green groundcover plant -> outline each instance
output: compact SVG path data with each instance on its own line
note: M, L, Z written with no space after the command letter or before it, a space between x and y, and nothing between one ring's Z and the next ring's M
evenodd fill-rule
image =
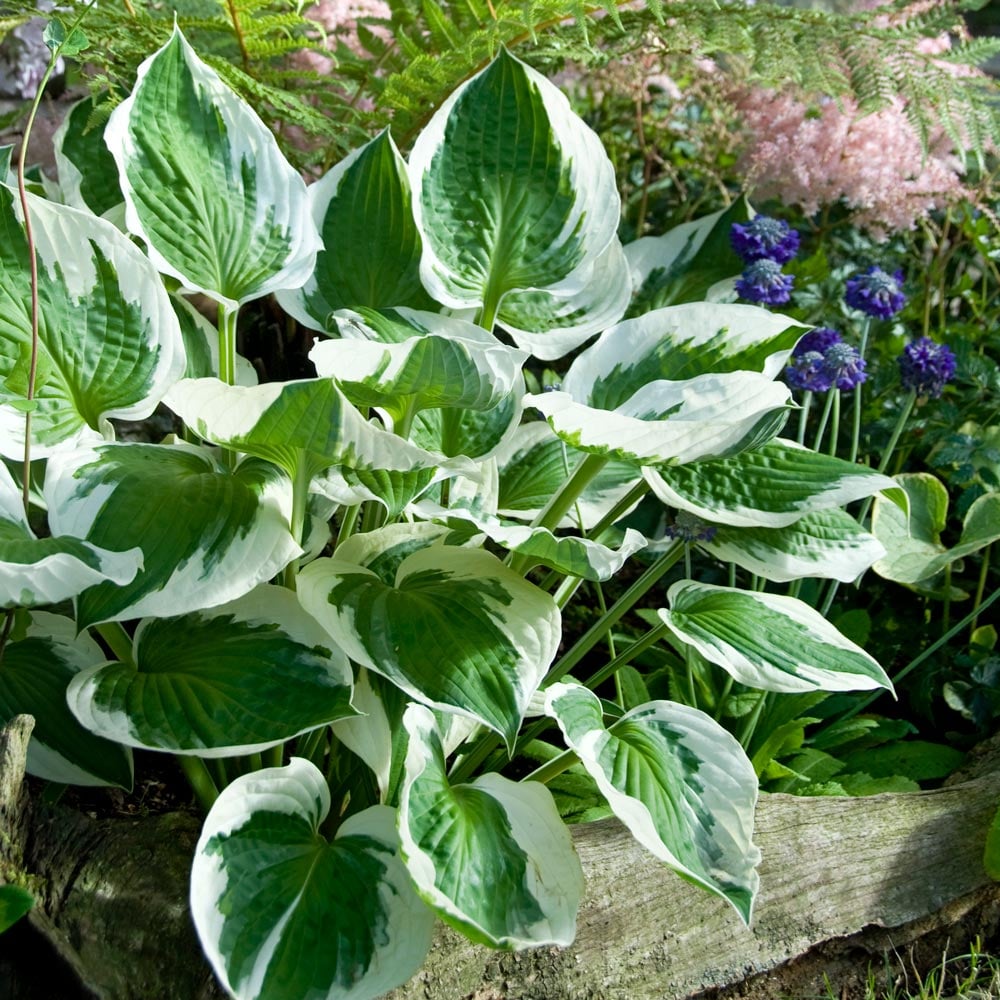
M614 172L600 143L553 85L505 50L439 107L404 159L386 130L307 188L260 121L177 32L141 66L135 86L95 140L86 103L69 115L58 138L59 187L36 193L1 165L0 316L0 718L34 715L29 772L56 782L131 787L133 748L176 754L208 811L192 867L190 905L204 951L234 998L376 997L406 980L424 963L437 917L475 941L506 949L571 943L584 880L565 821L613 812L655 857L750 920L758 882L752 820L768 743L748 757L750 738L781 735L773 698L892 688L883 667L795 592L802 580L851 582L888 554L885 545L843 507L870 498L900 532L915 491L879 472L782 437L793 396L779 377L808 326L757 305L731 302L743 265L728 239L754 213L746 203L622 247ZM315 377L261 384L235 347L240 310L267 295L315 335ZM177 417L178 433L158 444L117 441L114 421L143 419L162 403ZM657 652L687 681L689 697L652 699L634 662ZM562 616L618 574L618 600L588 614L583 632L564 642ZM623 522L649 496L670 518L645 530ZM527 387L525 372L571 356L560 383ZM53 57L82 48L85 38L52 23ZM622 643L614 627L635 609L649 630ZM696 545L722 570L703 580L691 570ZM215 327L188 302L195 291L218 306Z

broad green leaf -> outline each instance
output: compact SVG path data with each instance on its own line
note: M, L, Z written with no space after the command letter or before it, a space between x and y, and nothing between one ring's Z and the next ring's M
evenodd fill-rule
M123 202L116 164L104 141L105 122L95 115L98 101L92 94L75 103L67 112L53 138L54 151L61 193L66 204L100 216Z
M515 782L491 772L467 784L449 785L443 744L430 710L412 703L403 717L410 738L406 761L406 779L400 804L399 825L403 858L420 894L444 921L475 941L499 948L520 949L545 945L569 946L576 934L576 914L584 887L583 870L548 788L536 782Z
M499 489L496 507L501 516L530 521L538 515L552 496L561 488L584 459L583 453L569 446L556 436L546 422L536 421L522 425L496 453L499 470ZM587 486L568 515L562 520L561 527L592 529L640 480L635 464L610 461Z
M873 532L887 549L887 555L872 567L881 577L905 584L929 584L932 578L952 563L984 548L1000 538L1000 492L985 493L973 503L966 514L958 543L950 549L941 544L940 535L947 523L948 496L944 486L936 477L926 473L902 474L896 478L911 501L909 523L900 511L890 509L887 504L876 502L872 519Z
M435 467L441 460L365 419L330 378L268 383L256 386L231 386L216 378L184 379L168 393L167 404L202 438L232 450L245 452L278 465L293 479L300 473L310 479L332 465L343 464L357 468L409 470Z
M32 423L32 456L38 458L114 435L108 418L141 419L151 414L167 390L184 373L185 361L182 337L168 297L157 272L141 252L113 226L87 213L28 195L37 258L39 287L39 374ZM14 190L0 184L0 394L25 395L31 343L31 271L20 203ZM23 458L24 415L9 406L0 406L0 454L10 458Z
M404 306L430 310L434 304L420 282L421 239L413 218L411 192L405 164L387 129L352 153L308 189L309 206L324 246L317 255L315 269L301 289L279 292L278 300L284 310L311 329L329 331L329 315L336 310L368 307L377 309Z
M292 501L290 481L280 470L257 459L246 459L234 470L225 469L203 450L184 445L107 444L49 460L45 488L53 533L80 537L100 547L141 548L146 564L131 583L122 586L104 582L87 590L76 600L77 620L81 628L100 622L140 617L178 615L231 601L271 578L302 552L289 530Z
M354 714L351 705L352 674L346 657L330 643L326 632L303 610L290 589L265 584L227 605L170 618L141 621L134 638L133 664L114 662L100 664L77 675L66 694L71 710L88 729L125 745L207 757L232 756L257 752L317 727Z
M35 901L31 893L18 885L10 884L0 884L0 933L4 932L29 912L34 905Z
M35 537L24 515L21 494L6 466L0 462L0 608L53 604L75 596L89 587L106 580L121 585L131 582L142 564L142 552L137 548L122 552L101 549L79 539L70 537Z
M378 805L348 818L331 841L319 831L330 810L330 794L322 774L310 762L294 757L288 766L263 770L238 778L222 792L206 818L192 864L190 903L192 916L205 953L229 994L239 1000L287 1000L291 997L309 997L315 1000L372 1000L406 981L422 964L430 948L434 917L419 899L400 857L394 810Z
M45 612L32 612L25 638L8 640L0 667L0 727L19 713L34 716L35 723L28 749L26 768L28 773L50 781L87 786L114 785L127 789L132 788L132 762L131 751L90 732L82 726L70 712L66 699L67 687L78 672L104 660L104 651L85 633L77 634L76 626L70 619Z
M344 394L358 407L378 407L386 410L397 424L406 417L427 408L455 407L483 411L496 407L519 386L525 353L509 347L481 328L461 320L401 308L385 316L366 310L338 314L338 327L343 332L348 320L356 331L350 339L329 340L317 343L309 353L319 375L335 379Z
M503 49L489 66L457 89L441 106L416 141L409 162L415 217L424 241L421 268L422 281L434 299L452 308L484 308L490 317L499 308L499 323L504 324L503 299L508 293L541 290L563 297L582 292L591 278L594 264L615 237L621 208L612 166L598 138L572 111L566 97L538 73Z
M786 439L776 438L753 450L726 458L660 470L646 469L643 474L654 492L666 505L689 512L714 523L746 527L778 528L793 524L808 512L839 507L885 490L894 502L905 504L905 497L894 480L866 467L813 451Z
M334 559L318 559L299 573L298 594L306 609L321 622L353 661L390 679L411 697L436 709L475 719L512 742L532 696L554 658L560 636L560 613L551 597L504 566L498 558L483 550L428 544L427 528L399 525L353 537L338 548Z
M839 691L884 688L892 691L892 684L876 660L845 637L812 608L799 599L759 592L751 592L682 580L673 584L666 595L671 609L660 609L657 615L676 637L695 648L702 656L726 670L740 683L765 690L790 693L814 690Z
M928 781L944 779L961 767L967 755L953 746L921 740L897 740L878 747L866 747L840 756L848 770L862 772L876 778L901 776L918 781Z
M411 429L411 437L415 444L426 450L439 453L453 459L463 456L480 462L492 457L516 433L523 413L524 397L524 378L518 378L514 390L495 406L485 411L452 408L424 410L417 414Z
M782 371L794 345L808 327L755 305L694 303L660 309L612 327L575 359L561 386L575 400L603 410L616 410L643 388L660 381L685 382L700 376L757 371L772 380Z
M561 391L525 395L524 404L538 409L558 436L576 449L605 457L645 465L671 465L723 457L759 446L776 434L784 423L791 398L788 388L766 376L744 370L717 375L705 374L682 382L656 381L646 384L612 411L577 402L569 392Z
M768 580L782 582L813 577L838 580L845 583L855 580L886 554L883 545L843 510L831 509L808 513L786 527L735 527L720 524L711 540L697 544L721 562L731 562Z
M581 276L582 287L568 294L537 290L509 293L503 300L499 321L518 346L530 352L536 359L551 360L562 357L596 334L606 329L621 318L629 299L628 267L622 246L616 237L593 262L586 280Z
M558 683L547 689L546 713L557 720L569 747L576 753L617 816L645 848L687 880L729 901L748 924L759 881L756 869L761 854L751 840L757 793L757 778L739 743L710 717L688 706L657 700L631 710L609 727L605 727L600 699L581 685Z
M740 198L726 209L677 226L661 236L641 238L627 245L625 251L631 274L632 300L627 316L631 318L669 305L705 301L712 287L739 275L745 265L729 244L732 223L743 223L752 217L752 211L745 198Z
M345 467L332 467L313 480L310 487L314 493L319 493L340 505L353 506L369 500L377 502L384 506L389 520L396 520L410 504L432 487L435 483L451 475L444 462L443 466L403 471L393 470L356 470Z
M164 273L179 279L186 288L202 292L230 308L278 290L299 287L312 273L321 241L312 220L304 181L283 157L274 138L256 114L196 54L176 26L169 42L140 65L133 93L113 111L104 133L118 169L125 199L127 228L146 242L151 261Z

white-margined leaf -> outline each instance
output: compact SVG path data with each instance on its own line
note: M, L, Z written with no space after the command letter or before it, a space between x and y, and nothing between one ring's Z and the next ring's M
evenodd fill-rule
M66 691L77 672L105 660L103 650L84 632L80 633L71 619L44 612L33 612L23 637L13 632L9 637L0 666L0 727L19 713L34 716L35 723L28 749L26 769L28 773L49 781L87 786L114 785L129 789L132 785L132 758L130 750L88 731L74 717L67 706Z
M577 402L569 392L560 391L526 395L524 403L541 411L556 434L574 448L604 457L646 465L680 464L731 455L763 444L777 433L785 421L792 396L786 386L756 372L738 371L701 375L680 382L656 381L644 385L612 411Z
M658 616L676 637L731 674L739 683L765 690L789 693L817 690L840 691L886 688L892 692L892 684L876 660L832 626L818 611L796 598L679 580L668 589L669 610L659 609Z
M283 157L272 134L246 102L236 95L196 54L176 26L169 42L140 65L132 94L114 110L105 130L106 142L117 163L125 199L127 228L146 242L151 260L163 272L179 279L187 289L200 291L230 307L277 291L300 286L312 273L321 241L312 220L304 182Z
M400 805L399 825L403 857L420 894L444 920L475 941L495 947L518 949L547 945L567 946L575 937L576 915L583 889L583 872L567 829L546 786L535 782L517 783L491 772L467 784L449 785L444 746L431 711L415 703L407 709L403 720L410 738L406 761L406 778Z
M812 577L837 580L846 583L855 580L885 554L885 549L875 536L864 530L853 517L838 508L807 513L791 525L776 528L719 526L711 539L698 545L721 562L731 562L767 580L782 582Z
M555 656L561 629L559 610L550 596L503 565L500 560L486 551L433 544L448 529L404 524L354 536L337 548L334 559L318 559L299 574L298 593L306 609L324 625L351 660L390 679L411 697L436 709L475 719L512 741L531 697Z
M126 745L205 757L233 756L257 752L322 725L353 715L351 704L352 674L345 655L330 642L326 631L306 613L290 590L265 583L232 603L172 618L146 619L137 628L133 643L134 665L108 661L76 675L66 696L72 712L88 729Z
M188 299L178 294L170 297L184 340L187 362L184 377L188 379L215 377L219 371L219 332L217 326L209 321ZM235 358L234 383L239 386L256 386L259 380L256 369L244 356L237 354Z
M406 981L422 964L429 950L434 920L432 912L420 901L399 855L394 810L378 805L348 818L331 841L318 831L330 810L330 794L322 774L308 761L294 757L288 766L263 770L238 778L222 792L206 818L196 850L191 875L190 907L201 943L218 977L235 1000L288 1000L291 996L318 1000L372 1000Z
M294 478L302 467L310 479L335 463L362 468L409 470L435 467L441 459L384 430L363 417L330 378L267 383L256 386L231 386L218 379L183 379L170 391L166 402L199 436L220 446L247 453L276 464Z
M45 491L53 532L80 537L100 547L141 548L145 566L127 586L103 582L81 593L76 602L78 624L82 628L99 622L149 616L177 615L232 601L275 575L302 552L289 530L293 488L287 476L274 466L251 457L232 470L223 467L202 449L182 445L110 444L50 458L46 474Z
M56 603L75 596L87 588L103 581L123 585L132 580L143 563L141 550L137 548L124 552L102 549L77 538L60 536L37 538L25 518L20 492L6 466L0 462L0 608L19 607L24 608Z
M593 265L615 237L621 208L613 168L597 136L574 114L565 96L542 76L503 50L491 64L452 93L416 140L409 162L415 216L423 238L422 281L435 300L455 309L484 307L491 312L499 307L499 322L503 325L503 297L509 293L542 289L565 297L582 291L591 277Z
M334 379L348 398L359 406L384 408L397 422L404 416L426 408L455 407L481 411L492 409L514 392L521 380L521 368L528 354L501 343L491 334L469 322L401 308L383 316L368 310L338 314L338 328L343 332L349 321L361 336L318 342L309 353L319 375ZM379 336L390 324L394 329Z
M99 99L96 95L89 95L73 104L66 114L52 139L59 182L59 188L65 203L100 216L124 202L116 165L104 141L105 121L92 119Z
M677 226L660 236L641 237L625 246L625 253L630 269L632 301L627 314L629 318L671 305L705 301L711 288L721 282L739 275L745 265L731 247L730 236L733 223L745 223L752 215L745 198L740 198L728 208Z
M741 304L722 305L699 302L667 307L622 322L608 330L591 346L574 360L561 386L576 401L604 410L615 410L647 385L662 380L679 382L710 374L718 375L739 372L757 372L774 379L783 369L793 347L808 327L791 319L756 306Z
M420 281L421 238L413 217L411 192L405 164L387 129L370 142L355 150L307 190L313 220L325 245L316 258L315 269L302 288L278 292L277 299L285 311L312 330L329 331L329 315L336 310L366 307L382 309L401 306L428 309L434 305Z
M87 213L28 195L38 266L39 296L39 341L32 424L32 456L37 458L114 436L108 418L141 419L149 415L172 384L184 374L185 362L183 339L168 296L155 269L130 240L111 225ZM31 269L20 203L14 189L0 185L0 294L6 306L0 311L0 402L26 399L31 351ZM0 406L0 454L10 458L23 458L24 413L14 406Z
M895 481L867 467L813 451L786 439L776 438L755 449L726 458L660 470L644 469L644 476L655 494L668 506L687 511L711 522L736 526L775 528L792 524L808 512L836 508L886 490L896 502L904 503L905 499Z
M558 683L547 689L546 713L557 720L569 747L576 753L616 815L644 847L686 879L729 901L748 924L759 881L756 869L761 854L751 840L758 785L752 765L737 741L713 719L696 709L666 701L653 701L631 710L609 728L605 726L599 697L580 685Z

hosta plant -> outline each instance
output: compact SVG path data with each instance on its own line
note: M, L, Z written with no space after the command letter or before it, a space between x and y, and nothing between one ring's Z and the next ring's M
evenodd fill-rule
M477 942L508 949L571 944L584 878L564 819L613 812L655 857L750 921L758 881L752 831L758 776L738 737L725 728L727 699L892 687L877 662L782 584L812 577L851 581L886 552L842 507L876 494L906 506L893 480L782 438L791 394L776 378L806 327L779 314L730 301L739 263L724 244L730 225L751 213L745 202L640 246L621 247L613 170L599 143L552 84L505 51L451 95L404 157L385 131L307 188L258 119L176 33L148 60L96 146L83 114L70 114L57 142L63 185L46 199L12 182L0 187L3 318L0 324L0 601L0 721L24 711L36 717L28 769L50 781L131 786L133 747L175 754L208 811L191 874L191 911L206 953L228 993L238 998L374 998L406 980L423 964L437 917ZM248 303L272 293L290 317L314 332L313 377L261 384L237 352L237 327ZM630 661L655 645L688 671L690 697L651 700ZM176 416L176 433L154 444L117 440L115 421L147 417L161 403ZM564 633L563 612L622 573L611 606ZM694 546L733 572L704 582L685 570ZM636 528L623 522L642 501L665 512L666 526ZM611 632L631 610L649 625L623 645ZM559 385L539 388L536 372L573 352ZM700 708L696 685L710 675L719 701L713 714Z

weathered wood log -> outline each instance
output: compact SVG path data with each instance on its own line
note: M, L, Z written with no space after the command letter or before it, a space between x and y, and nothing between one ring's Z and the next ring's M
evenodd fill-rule
M985 833L1000 800L1000 769L988 755L966 781L937 791L856 799L764 796L758 809L756 839L762 850L761 891L751 928L746 930L728 906L685 883L645 853L615 820L574 827L574 839L589 880L575 945L510 955L475 946L446 928L440 929L426 967L408 984L391 994L392 1000L660 1000L713 995L767 996L767 984L750 980L787 970L796 960L806 981L809 955L828 965L855 945L878 951L894 943L898 947L935 928L949 928L972 916L978 925L1000 924L1000 893L982 868ZM191 931L186 910L186 879L197 821L187 816L95 821L60 810L36 809L22 862L47 887L32 920L67 955L95 994L108 1000L204 1000L217 995ZM787 975L782 981L785 995L806 995L789 987Z

